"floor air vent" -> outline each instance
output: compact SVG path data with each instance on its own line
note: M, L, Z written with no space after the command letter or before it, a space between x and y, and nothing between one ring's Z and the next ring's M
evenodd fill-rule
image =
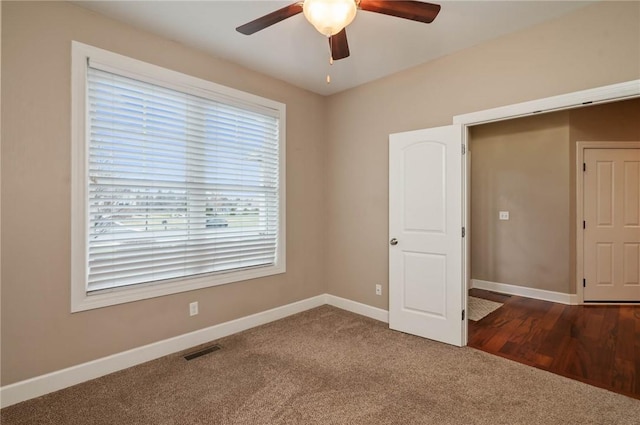
M220 346L216 344L202 349L198 351L188 354L184 356L184 359L188 361L202 356L219 350L222 348Z

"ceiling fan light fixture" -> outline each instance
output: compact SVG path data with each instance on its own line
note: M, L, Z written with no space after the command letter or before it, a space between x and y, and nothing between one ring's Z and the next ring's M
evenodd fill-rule
M355 0L304 0L303 7L303 13L306 18L319 32L328 37L335 35L352 22L356 15L357 7Z

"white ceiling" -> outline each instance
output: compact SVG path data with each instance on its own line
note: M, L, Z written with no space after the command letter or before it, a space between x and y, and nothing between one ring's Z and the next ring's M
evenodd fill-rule
M295 1L191 1L76 1L78 5L195 48L323 95L333 94L512 32L553 19L589 4L594 1L431 1L443 5L440 13L431 25L359 10L353 23L346 28L351 56L336 62L331 67L328 63L328 42L300 14L249 36L238 33L234 28ZM331 76L331 84L325 83L328 72Z

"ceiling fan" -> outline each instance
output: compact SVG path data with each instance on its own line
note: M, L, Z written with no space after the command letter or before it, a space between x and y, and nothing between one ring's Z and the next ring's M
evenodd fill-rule
M393 16L426 23L431 23L440 11L440 5L418 1L386 0L302 0L270 13L247 23L236 28L238 32L247 35L252 34L302 12L308 21L322 34L328 37L330 52L332 60L344 59L350 55L345 27L351 23L355 17L357 9Z

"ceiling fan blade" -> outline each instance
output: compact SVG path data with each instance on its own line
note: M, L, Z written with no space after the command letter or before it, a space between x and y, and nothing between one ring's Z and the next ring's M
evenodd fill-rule
M436 4L429 3L418 1L413 1L393 0L389 1L379 0L361 0L359 4L360 9L364 10L421 22L426 23L431 23L439 13L441 6Z
M349 56L350 54L349 48L347 40L346 29L343 28L341 31L334 35L329 38L329 41L332 57L334 60L338 60L343 59Z
M302 12L302 2L297 2L263 16L236 28L237 31L246 35L250 35L288 18L296 15Z

